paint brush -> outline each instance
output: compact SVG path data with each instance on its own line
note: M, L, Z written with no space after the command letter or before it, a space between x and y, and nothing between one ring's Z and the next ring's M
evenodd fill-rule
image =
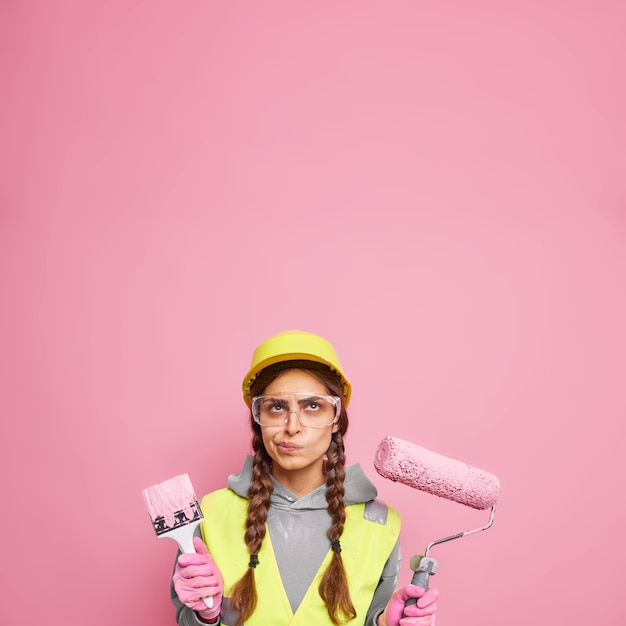
M158 538L165 537L176 541L182 553L194 553L193 537L198 526L204 519L190 479L189 474L183 474L142 490L146 507ZM202 599L208 608L213 608L213 598L209 596Z

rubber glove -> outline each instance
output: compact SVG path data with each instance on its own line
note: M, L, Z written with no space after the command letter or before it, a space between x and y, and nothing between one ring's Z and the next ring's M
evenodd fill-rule
M173 579L174 588L181 602L196 612L204 619L212 619L220 615L223 589L223 581L222 576L217 566L211 557L206 546L200 537L194 537L193 542L196 553L184 553L179 555L175 568ZM208 608L202 599L209 596L213 597L213 608Z
M437 589L431 588L426 591L421 587L409 584L396 590L392 595L383 613L378 619L378 626L434 626L435 622L436 603L439 593ZM408 605L405 609L405 602L410 598L418 598L417 604Z

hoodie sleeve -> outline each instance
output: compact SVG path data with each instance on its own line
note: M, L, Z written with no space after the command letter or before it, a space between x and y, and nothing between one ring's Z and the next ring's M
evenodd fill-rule
M397 587L401 560L400 545L400 540L398 539L385 565L378 585L376 589L371 603L365 619L364 626L377 626L377 617L382 614L390 598Z

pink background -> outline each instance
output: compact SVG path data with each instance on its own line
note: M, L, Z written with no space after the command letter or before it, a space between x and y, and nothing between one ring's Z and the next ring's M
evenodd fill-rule
M520 626L544 624L623 626L626 369L626 152L625 5L621 2L322 2L36 2L21 0L0 5L2 89L0 223L2 483L2 624L174 624L168 589L175 545L155 538L141 498L142 488L188 471L199 494L222 486L249 449L240 384L254 345L275 332L294 327L321 333L334 343L355 386L347 444L349 462L359 462L404 518L402 581L409 581L408 558L435 538L484 524L487 514L380 479L371 466L375 447L385 435L397 436L498 474L504 487L494 527L488 532L438 547L439 626Z

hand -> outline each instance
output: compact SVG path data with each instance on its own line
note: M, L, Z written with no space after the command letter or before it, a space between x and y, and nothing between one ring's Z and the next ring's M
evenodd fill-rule
M431 588L427 591L418 586L409 584L396 590L390 599L383 613L378 619L378 626L434 626L435 622L436 603L439 593L437 589ZM405 607L405 602L410 598L418 598L417 603ZM407 617L402 617L404 613Z
M198 537L194 537L193 542L196 553L184 553L179 555L175 568L173 579L174 588L181 602L196 612L204 619L211 619L217 617L220 613L223 588L223 581L221 573L212 559L204 542ZM213 608L209 609L202 599L209 596L213 597Z

